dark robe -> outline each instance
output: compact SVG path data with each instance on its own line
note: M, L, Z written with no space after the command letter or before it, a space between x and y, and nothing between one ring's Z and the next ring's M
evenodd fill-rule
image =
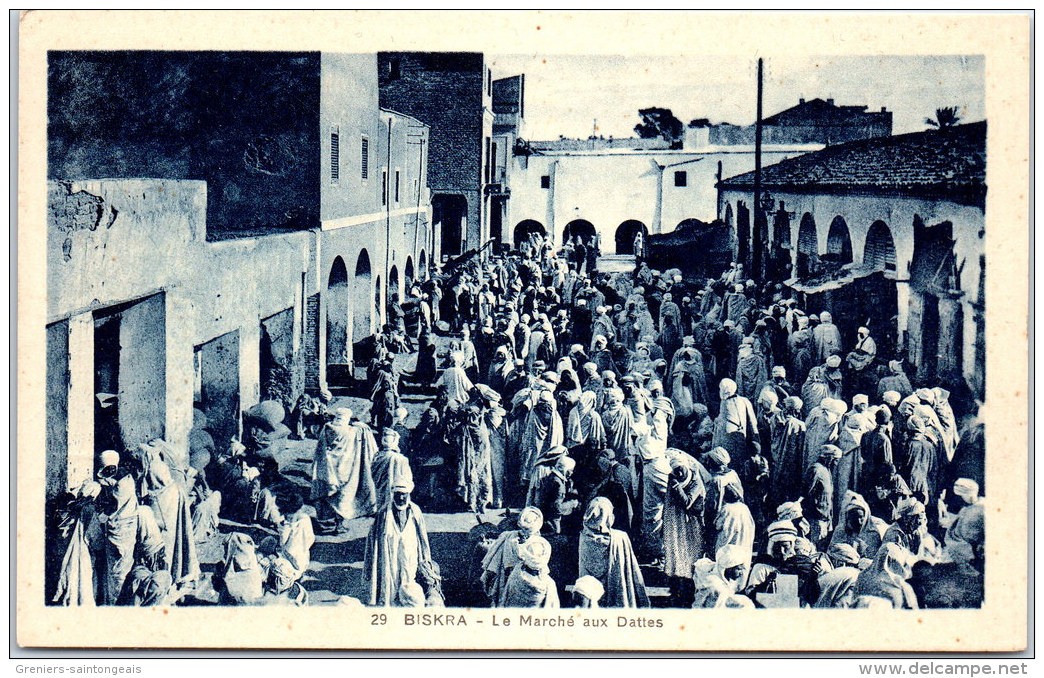
M861 482L857 492L868 498L875 496L877 487L887 487L895 470L892 445L888 430L880 425L876 429L863 435L860 444L860 450L863 472L860 478ZM883 516L889 518L892 516Z
M923 433L917 433L909 439L907 448L908 460L904 475L914 496L927 506L931 506L931 502L936 497L938 476L937 447Z
M437 348L433 337L430 332L424 332L422 331L420 335L417 361L415 370L410 376L412 381L419 383L429 384L435 381L437 372L436 359L436 354Z
M579 552L579 576L593 576L601 582L605 592L599 605L604 608L645 608L650 606L643 576L628 535L623 531L612 529L606 534L597 534L585 529L580 537Z
M773 501L776 505L799 498L802 490L801 484L804 468L803 461L806 431L806 424L797 417L788 416L783 425L778 439L773 447L772 471Z
M817 462L809 470L806 475L803 507L805 516L811 525L812 530L809 537L821 551L825 541L831 537L833 529L833 515L834 491L832 473L822 464Z
M471 511L480 512L493 502L490 438L484 421L482 409L473 405L469 405L460 409L455 416L455 424L449 429L447 453L453 456L449 471L453 474L451 480L458 496Z

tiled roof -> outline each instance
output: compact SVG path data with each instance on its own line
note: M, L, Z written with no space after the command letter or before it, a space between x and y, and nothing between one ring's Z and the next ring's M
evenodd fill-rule
M850 142L782 161L762 169L763 188L815 193L879 193L944 198L968 204L983 204L985 194L986 122L982 121L949 128ZM750 172L721 181L723 190L753 188L754 173Z

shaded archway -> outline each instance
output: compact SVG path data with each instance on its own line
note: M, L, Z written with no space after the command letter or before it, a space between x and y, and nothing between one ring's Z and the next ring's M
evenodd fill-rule
M578 219L572 221L567 224L563 232L563 244L571 242L574 237L579 237L585 245L591 245L594 241L596 237L596 229L590 222L582 219Z
M384 317L382 299L382 283L381 278L378 274L375 281L373 301L374 315L376 330L382 330L384 322Z
M787 212L784 202L780 201L777 211L773 214L771 244L769 250L769 259L767 263L767 275L774 280L780 280L790 277L791 259L791 213Z
M620 224L615 233L615 242L616 248L615 253L619 255L631 255L635 254L635 238L638 233L642 234L643 238L647 238L648 234L648 229L643 223L637 220L627 220Z
M519 222L515 227L513 234L513 242L516 249L520 248L521 244L534 234L547 235L547 231L543 224L530 218Z
M888 226L881 220L874 221L868 230L863 253L862 264L864 268L876 271L890 271L895 272L897 267L897 260L894 240Z
M355 269L355 277L351 294L353 314L352 337L353 345L357 351L360 343L372 334L372 304L371 300L372 290L372 276L370 259L367 251L365 249L360 252ZM354 354L358 357L358 353Z
M898 343L898 296L895 278L896 264L896 253L891 233L886 223L880 220L872 223L868 230L863 252L861 269L873 272L854 281L855 292L866 312L860 319L870 330L877 343L879 361L883 361L894 357Z
M401 300L402 296L399 287L399 273L396 266L392 266L389 272L389 283L387 293L387 299L390 304L391 301L393 296L394 296Z
M407 257L406 264L404 270L404 293L408 295L413 286L415 281L415 274L413 261L412 257Z
M749 261L751 231L750 228L750 213L749 209L743 201L737 201L737 217L736 236L737 240L736 259L738 263L742 263L747 270L750 271L750 259Z
M818 264L818 236L814 219L809 213L805 213L801 219L799 227L797 255L797 277L806 277L814 272Z
M826 253L823 258L834 263L846 264L853 262L853 251L848 225L841 216L836 216L832 221L829 228Z
M326 297L326 359L328 370L330 365L345 365L350 361L348 348L350 333L349 323L350 311L350 291L347 270L343 260L339 255L333 262L329 276Z
M421 281L427 280L428 276L428 266L427 255L425 250L421 250L419 257L419 276Z

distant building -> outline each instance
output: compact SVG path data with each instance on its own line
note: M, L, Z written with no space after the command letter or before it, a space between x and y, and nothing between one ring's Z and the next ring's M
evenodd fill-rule
M847 143L780 162L762 169L763 204L769 216L768 261L782 262L788 286L804 297L810 311L832 310L847 347L854 346L856 327L868 324L883 354L904 355L916 379L925 384L941 383L954 390L984 398L985 355L984 274L986 125L984 121L949 128ZM737 259L750 265L753 173L747 173L721 181L721 217L734 229ZM865 316L855 314L858 308L868 309Z
M667 233L692 220L712 222L718 214L716 182L722 177L749 171L755 166L752 146L702 147L668 151L666 141L654 139L613 139L611 145L599 139L530 143L530 151L513 157L511 216L512 229L504 235L504 244L516 246L532 232L544 233L559 245L576 234L586 239L598 239L602 254L633 254L634 235L639 231L647 235ZM763 155L765 162L775 162L821 148L817 145L766 146Z
M494 113L492 155L490 160L491 172L486 191L490 198L490 238L499 243L503 241L505 223L510 223L510 201L514 150L524 134L525 96L525 74L493 80L492 104Z
M800 104L763 119L763 144L820 144L828 146L857 140L888 136L892 134L892 113L883 107L878 111L868 111L866 105L844 106L835 105L834 99L818 99L807 100L799 99ZM739 126L724 123L708 127L705 119L689 123L691 128L709 128L709 143L722 145L743 144L753 144L755 139L755 125Z
M428 127L414 118L378 108L376 55L254 52L51 52L49 64L49 180L47 235L47 491L49 497L93 475L96 452L110 448L122 450L162 435L186 456L195 407L203 412L220 449L241 432L242 412L266 398L291 405L302 392L343 384L366 361L365 342L384 321L388 298L426 275L431 254L430 204L427 183Z
M415 117L430 127L431 164L429 175L437 253L443 258L460 254L468 249L481 247L493 236L490 226L497 223L492 213L505 211L508 198L504 183L495 181L494 170L511 151L494 140L494 84L491 72L482 53L418 52L380 52L378 58L380 106ZM512 83L504 83L499 97L502 114L500 129L511 126L510 120L521 120L523 81L517 83L517 104Z
M652 151L669 150L670 143L660 137L652 138L626 137L619 138L607 137L590 137L586 139L563 138L556 140L529 141L530 147L535 151L557 153L570 152L615 151Z

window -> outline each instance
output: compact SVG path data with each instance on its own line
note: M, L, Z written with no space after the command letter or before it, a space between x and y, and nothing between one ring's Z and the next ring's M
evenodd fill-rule
M387 170L382 170L382 205L387 205L388 193L388 181Z
M487 69L487 89L490 96L492 95L492 73L490 69Z
M395 170L394 196L395 202L399 204L400 198L400 170Z
M491 138L485 138L485 156L484 177L485 183L490 183L492 174L490 162L491 160Z
M330 164L331 181L337 183L339 179L339 132L336 128L331 134L331 148L330 152L331 156L331 166Z
M490 166L491 170L490 183L495 183L498 181L497 170L497 143L491 143L490 160Z
M361 141L361 178L364 180L368 179L368 139L364 136Z
M550 188L550 175L543 175L540 180L541 184L541 188L546 189Z
M389 61L389 69L388 76L390 80L395 80L401 78L401 64L400 59L394 58Z
M677 187L687 187L687 173L684 171L675 171L674 174L674 185Z

